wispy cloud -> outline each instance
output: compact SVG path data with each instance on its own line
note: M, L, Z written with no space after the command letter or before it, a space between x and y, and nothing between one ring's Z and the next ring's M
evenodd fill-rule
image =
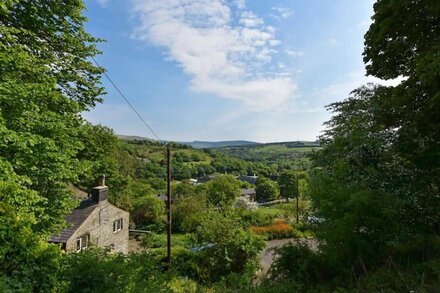
M285 19L288 18L294 14L293 10L289 9L291 8L281 7L272 7L272 10L276 11L278 14L278 16Z
M303 54L305 53L301 51L287 50L288 49L284 50L284 54L285 53L290 56L297 57L305 55Z
M200 93L213 94L219 97L235 100L243 102L253 110L262 111L279 107L290 99L296 89L294 82L288 77L272 76L264 76L264 67L272 62L272 56L280 42L275 37L275 28L265 25L263 19L250 11L242 10L235 20L230 8L234 4L241 9L245 9L245 1L237 1L227 2L223 0L135 0L135 12L139 22L134 34L136 39L164 48L168 59L177 63L185 73L191 76L191 89Z
M337 83L335 83L321 89L317 90L317 94L323 99L325 103L346 99L352 91L359 87L368 83L373 83L382 85L387 86L396 86L406 79L403 77L399 77L395 79L389 80L382 80L378 78L371 76L365 76L365 69L359 69L348 74L344 79L344 81Z
M246 27L258 27L265 24L262 18L260 18L252 12L250 11L244 11L241 15L241 17L239 21L239 23Z
M237 8L240 9L245 9L246 7L246 0L235 0L234 2Z

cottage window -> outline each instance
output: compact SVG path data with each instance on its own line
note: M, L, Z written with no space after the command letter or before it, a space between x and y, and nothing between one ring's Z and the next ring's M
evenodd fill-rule
M89 244L89 238L90 240L89 234L87 234L82 236L78 238L77 237L76 244L76 251L78 252L87 249L87 248Z
M123 219L121 218L113 222L113 232L115 233L122 230L123 228Z

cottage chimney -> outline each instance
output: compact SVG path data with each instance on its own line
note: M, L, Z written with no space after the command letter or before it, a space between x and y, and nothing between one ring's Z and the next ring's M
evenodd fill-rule
M108 194L109 190L107 186L98 186L93 188L91 193L92 195L92 200L97 203L98 203L109 200L108 199Z

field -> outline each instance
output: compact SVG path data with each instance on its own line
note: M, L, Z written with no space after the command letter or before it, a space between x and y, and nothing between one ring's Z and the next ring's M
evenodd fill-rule
M310 146L290 143L273 143L275 144L270 144L251 146L230 147L217 149L214 151L227 155L253 162L266 162L271 163L280 162L288 160L299 160L308 161L307 156L313 152L321 148L317 145Z

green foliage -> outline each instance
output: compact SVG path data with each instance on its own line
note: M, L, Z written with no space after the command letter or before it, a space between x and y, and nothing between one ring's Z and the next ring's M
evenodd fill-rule
M258 226L264 226L268 225L272 223L274 219L278 217L278 210L276 215L262 212L262 208L260 208L256 210L238 210L237 213L240 216L243 227L250 227L251 225Z
M397 1L379 0L374 6L373 23L365 36L364 58L368 73L383 79L405 77L399 85L391 87L369 85L358 88L344 101L331 104L328 108L336 114L326 123L327 128L320 140L324 148L313 155L314 170L311 175L310 192L315 216L316 234L320 242L320 252L316 253L304 248L290 247L280 251L281 256L274 267L274 278L282 277L300 287L299 291L328 291L348 289L364 292L379 291L383 292L408 291L430 292L439 284L438 263L439 208L440 134L439 114L440 102L439 38L440 34L440 3L434 0L420 1L411 0ZM313 288L304 287L313 282Z
M174 199L179 198L186 198L191 196L195 194L195 186L188 181L189 180L185 180L183 181L173 185L171 189L172 191L172 195Z
M194 245L199 248L197 253L198 267L198 275L202 282L215 282L231 273L244 274L248 276L252 276L258 267L258 259L259 253L264 247L264 241L260 238L252 233L245 231L240 225L235 218L221 213L211 211L205 214L195 232L194 239Z
M240 185L238 181L234 177L230 175L220 175L211 180L207 184L207 198L210 203L215 206L226 207L232 206L233 203L236 197L240 196L241 192Z
M265 201L279 198L279 190L277 184L271 180L266 178L262 176L259 176L258 180L257 178L256 186L257 200L265 200Z
M155 230L162 230L164 227L165 203L154 195L147 195L140 198L134 203L133 210L131 217L134 222L137 226L148 225Z
M121 192L126 185L125 179L121 176L120 167L117 160L119 156L118 152L119 146L119 141L111 129L100 125L92 125L86 122L81 128L81 140L84 146L81 152L78 152L77 159L81 161L84 171L80 175L77 183L86 190L90 190L101 183L102 177L104 174L106 177L106 183L112 187L110 197L115 196Z
M307 145L298 141L297 145L294 141L290 143L276 143L260 145L241 146L220 148L215 150L215 152L220 153L253 162L258 163L263 163L274 162L282 164L289 162L294 164L288 164L290 168L288 169L294 169L294 167L307 166L307 155L315 150L319 150L319 143L306 143ZM298 164L293 163L294 161Z
M278 180L278 184L280 189L280 195L285 198L293 197L297 197L298 195L298 180L297 176L298 176L295 172L291 171L284 171L280 176Z
M205 195L196 195L187 197L173 201L172 207L173 223L173 229L177 231L186 232L192 232L195 228L197 224L198 219L198 215L203 212L207 209L207 203Z
M54 287L62 289L64 285L59 281L57 272L60 266L61 253L56 245L47 243L46 238L39 236L32 231L32 226L36 221L31 215L19 214L13 210L15 209L4 202L0 202L0 241L3 245L0 246L0 291L6 292L50 291ZM0 196L5 192L18 191L15 186L7 186L2 182L0 185ZM28 195L32 196L32 194L28 192Z
M440 106L440 66L439 47L440 29L438 25L440 6L439 2L434 0L420 1L404 1L378 1L375 6L374 22L365 36L364 60L368 62L367 69L368 73L383 79L405 76L406 80L394 88L388 88L377 94L371 100L378 109L371 113L373 125L380 125L391 134L389 141L391 153L401 161L397 164L398 178L391 178L400 198L405 201L406 223L415 230L438 234L439 226L431 224L439 221L437 210L440 206L438 182L440 171L440 123L438 119Z
M88 58L98 53L95 44L97 40L84 31L85 19L82 15L83 1L22 1L2 1L0 8L0 155L1 239L0 243L1 259L1 282L14 291L50 291L54 288L63 288L57 277L57 270L61 256L57 247L47 243L48 237L64 225L64 217L74 205L66 183L78 183L81 177L97 166L92 158L81 156L87 153L84 135L92 129L80 118L80 113L94 106L103 90L99 82L100 74L103 70L92 65ZM97 153L104 154L96 148Z
M142 244L146 249L162 248L166 247L167 243L167 235L165 234L160 234L152 232L152 233L145 234L142 238ZM173 233L172 236L172 243L174 248L179 247L189 247L190 243L190 239L191 235L189 234L179 234Z
M269 273L272 279L280 279L278 280L288 279L303 284L312 284L320 282L329 282L335 275L331 268L318 253L311 251L307 246L296 243L297 244L289 244L280 248L275 251L278 257L271 268Z
M65 262L61 274L64 281L68 284L68 288L67 292L169 292L166 285L172 279L172 274L166 274L161 272L157 264L149 254L132 254L128 256L121 254L111 253L108 251L95 248L79 253L70 254L65 257Z

